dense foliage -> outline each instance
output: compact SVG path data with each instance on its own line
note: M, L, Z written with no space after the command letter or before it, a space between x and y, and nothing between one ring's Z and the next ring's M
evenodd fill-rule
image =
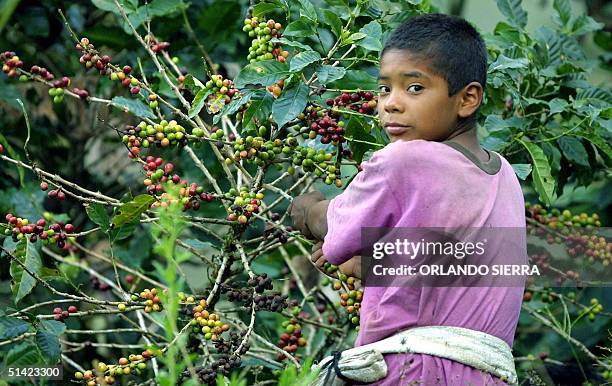
M362 290L359 281L328 264L325 278L306 263L312 243L291 228L285 211L293 197L316 186L332 197L350 183L362 161L389 142L378 124L376 72L386 34L409 16L436 11L429 1L268 0L251 4L235 1L186 3L181 1L94 0L88 5L58 1L29 4L4 1L0 43L0 107L3 111L0 135L1 286L0 335L0 379L6 378L8 367L63 364L65 378L91 385L155 380L161 384L214 384L232 378L231 384L305 383L314 375L308 371L310 361L328 354L331 347L349 347L356 334ZM593 33L604 49L607 33L591 16L573 14L569 0L554 0L554 27L541 26L533 34L525 29L528 17L519 0L497 0L497 6L506 19L484 33L490 57L488 80L479 123L483 146L507 157L522 182L527 200L528 229L549 239L531 259L549 265L563 288L530 286L526 291L514 349L520 378L525 385L551 380L595 384L611 376L609 290L579 281L581 276L553 258L568 259L604 274L610 271L611 243L596 233L608 224L611 150L611 91L588 82L590 70L598 63L587 58L580 44ZM568 203L567 191L584 185L588 193Z

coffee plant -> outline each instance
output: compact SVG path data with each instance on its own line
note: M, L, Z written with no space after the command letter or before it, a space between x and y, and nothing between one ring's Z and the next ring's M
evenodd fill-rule
M93 0L91 6L65 4L67 9L36 8L56 30L60 54L51 59L30 48L36 43L26 40L30 29L41 28L28 13L1 41L0 60L3 74L0 104L19 131L0 130L1 211L0 236L0 283L5 296L0 313L0 386L10 367L62 366L65 382L87 385L144 384L200 385L308 384L316 374L309 371L311 362L329 354L331 347L351 347L359 327L361 301L365 290L359 280L327 262L323 274L304 264L313 243L292 229L286 210L294 197L315 187L331 197L341 192L361 169L360 163L389 142L377 119L377 65L385 36L405 19L418 14L439 11L428 1L326 0L219 2L204 6L181 1ZM594 32L598 43L610 37L592 17L574 14L569 0L554 0L553 26L540 26L534 33L526 31L527 15L519 0L496 0L505 20L484 34L490 57L488 81L478 124L483 146L507 157L525 188L527 232L544 240L530 254L531 262L544 268L554 279L550 286L528 284L514 349L520 379L526 384L542 382L542 367L561 380L564 362L579 369L576 384L592 384L612 378L610 295L566 263L610 273L612 246L604 228L610 219L602 212L576 210L560 199L570 187L610 186L612 93L587 81L592 65L581 47L586 35ZM92 154L87 170L70 170ZM58 133L40 129L57 121ZM90 115L89 127L75 117Z

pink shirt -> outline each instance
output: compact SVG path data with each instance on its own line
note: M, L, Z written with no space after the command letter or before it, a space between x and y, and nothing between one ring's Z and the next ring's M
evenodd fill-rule
M344 192L331 200L327 213L328 232L324 240L323 251L329 262L338 265L359 254L361 247L361 227L525 227L524 200L520 185L510 164L497 153L490 153L492 159L485 164L469 159L469 152L445 143L421 140L395 142L374 153ZM385 338L401 330L416 326L442 325L464 327L484 332L500 338L512 346L522 302L523 287L365 287L361 306L360 331L355 345L359 346ZM375 384L380 385L404 385L417 380L425 385L506 385L498 378L462 364L434 356L410 353L385 355L389 370L388 376Z

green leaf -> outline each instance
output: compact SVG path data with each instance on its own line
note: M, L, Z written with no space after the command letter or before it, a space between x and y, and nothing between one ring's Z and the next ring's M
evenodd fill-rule
M38 345L45 356L46 363L55 364L59 359L61 352L61 347L59 337L65 330L66 328L64 324L60 322L52 320L43 320L36 334Z
M575 164L583 166L589 166L588 157L586 150L581 142L577 138L569 136L564 136L556 140L565 157L569 161Z
M359 70L347 70L344 76L340 79L334 82L333 82L332 86L336 88L343 89L350 89L373 90L377 90L377 80L375 76L371 75L365 71Z
M109 11L115 13L119 15L120 13L114 1L115 0L91 0L94 5L98 8L105 11ZM118 0L119 4L121 4L124 8L127 15L137 10L138 2L137 0Z
M286 27L284 33L283 31L283 36L304 37L308 37L312 36L316 34L314 27L314 23L306 18L302 17L300 19L292 22Z
M113 219L113 225L116 227L120 227L127 223L131 223L135 221L140 219L140 215L146 211L155 200L153 196L146 194L136 196L132 201L131 201L122 205L117 211Z
M272 95L268 93L263 99L252 102L250 107L244 112L242 122L243 126L249 125L254 116L261 120L265 120L270 115L272 107L273 99Z
M575 36L579 36L590 32L597 31L603 28L605 24L596 22L594 19L586 15L581 15L576 18L571 28L570 35Z
M319 53L311 50L312 51L307 51L301 52L296 55L291 59L290 66L290 71L295 72L300 71L312 63L319 61L321 57Z
M346 73L346 68L342 67L336 67L329 65L321 65L317 71L318 78L318 82L324 85L328 83L342 78Z
M284 90L280 97L272 104L272 115L279 128L295 118L304 110L307 104L309 90L308 86L302 83L295 83L289 88Z
M343 29L341 21L337 14L329 10L325 9L322 13L322 17L321 22L331 27L332 32L337 38L341 36L342 30Z
M261 85L266 86L286 77L289 76L290 72L287 64L278 62L277 60L267 60L252 63L244 67L237 76L234 81L235 87L241 89L249 85Z
M192 102L191 107L188 112L188 117L193 118L198 115L204 106L206 102L208 96L212 93L212 89L200 89Z
M119 241L125 239L133 234L135 230L137 225L139 224L139 220L124 225L118 228L112 229L109 235L111 242Z
M224 116L235 114L241 107L249 102L254 95L254 93L252 90L248 90L239 97L237 98L233 98L231 102L223 107L221 113L214 116L213 120L213 124L217 124L221 119Z
M317 19L317 14L315 8L312 3L308 0L299 0L301 6L300 9L300 16L304 16L313 21L316 22L318 18Z
M139 117L155 119L155 115L151 112L150 108L139 100L135 99L129 99L122 97L115 96L112 100L118 106L123 108L124 112L129 112Z
M166 16L184 9L187 9L187 5L181 0L155 0L148 4L149 5L144 5L139 8L149 8L146 10L150 16Z
M561 22L561 25L565 27L571 18L572 11L571 6L569 0L553 0L553 7L557 13Z
M550 111L549 110L549 115L552 115L558 113L563 112L568 105L568 103L565 99L555 98L548 102L548 103Z
M511 24L517 27L524 28L527 23L527 12L522 8L521 4L521 0L496 0L498 8L501 12Z
M100 226L100 227L104 232L108 231L110 224L110 220L104 205L98 203L94 203L88 205L86 209L87 214L91 221Z
M354 116L351 117L346 126L346 137L351 138L348 142L349 147L353 154L353 159L358 163L362 162L363 156L367 151L373 149L378 149L374 146L364 142L376 143L376 139L370 135L369 131L364 123L362 118ZM363 142L357 142L359 141L365 141Z
M4 136L0 132L0 142L6 149L10 157L11 157L16 160L21 160L21 157L19 155L8 142ZM24 186L24 179L25 175L24 168L20 166L15 166L17 167L20 179L20 183L23 188Z
M524 68L528 67L529 62L527 58L522 58L514 59L506 57L503 54L498 57L496 61L490 65L488 71L490 72L508 69L515 69Z
M511 164L511 165L517 176L519 178L522 180L525 180L531 172L532 168L531 164Z
M286 45L292 47L298 48L305 51L313 51L312 47L309 46L298 41L295 41L284 38L272 38L269 42L275 43L279 43L282 45Z
M264 15L266 15L272 12L273 11L282 9L279 5L270 3L264 3L263 2L256 4L253 8L253 16L258 18Z
M364 33L358 32L357 33L353 33L349 36L347 40L342 43L346 44L350 44L354 43L354 42L365 38L366 36Z
M382 28L380 24L376 21L372 21L360 29L360 32L366 35L364 39L356 44L368 50L378 52L382 50Z
M9 367L23 367L41 364L44 363L35 344L31 342L24 342L13 346L4 358L3 368L0 372L0 378L6 377L6 369Z
M30 324L23 320L12 317L4 316L0 318L0 340L9 339L20 335L28 331Z
M574 132L574 134L581 137L586 139L590 142L600 150L606 155L608 159L612 159L612 149L608 143L596 133L591 133L584 131L580 131L578 132Z
M183 84L192 94L197 94L200 90L205 88L205 85L197 78L190 74L188 74L187 76L186 74Z
M533 169L532 176L534 187L539 196L540 200L547 206L551 204L556 181L552 178L550 166L546 157L542 149L536 144L518 139L518 140L527 150L532 160Z
M17 303L32 291L36 284L36 279L24 270L21 265L12 260L11 259L10 272L13 282L11 287L14 295L14 302ZM38 251L33 244L26 238L24 238L16 243L14 254L31 272L38 274L42 266L41 258Z

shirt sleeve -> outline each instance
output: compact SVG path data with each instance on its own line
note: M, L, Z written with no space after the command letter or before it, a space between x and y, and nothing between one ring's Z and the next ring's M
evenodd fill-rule
M361 227L392 227L400 216L400 207L389 183L389 179L393 177L392 163L384 162L390 156L384 149L374 153L369 161L362 163L362 171L357 174L345 191L331 200L327 212L327 220L328 230L324 239L323 252L330 263L338 265L361 253Z

